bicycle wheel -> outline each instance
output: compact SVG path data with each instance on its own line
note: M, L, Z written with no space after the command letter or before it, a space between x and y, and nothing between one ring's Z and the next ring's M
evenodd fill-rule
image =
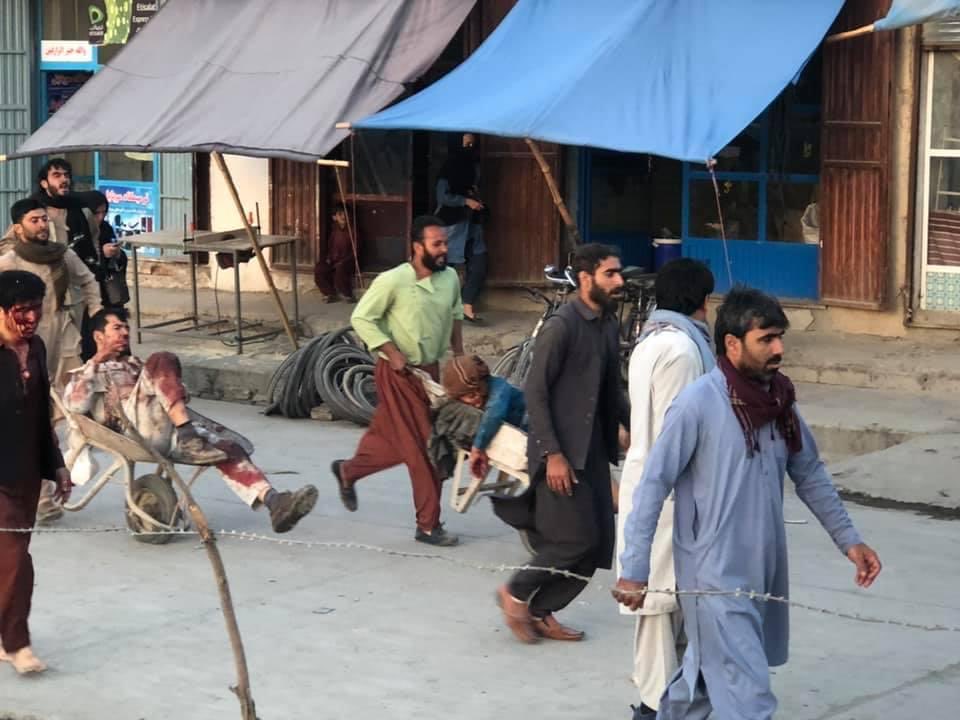
M523 343L509 348L506 352L498 361L495 365L492 371L493 375L504 378L509 378L513 372L522 349Z

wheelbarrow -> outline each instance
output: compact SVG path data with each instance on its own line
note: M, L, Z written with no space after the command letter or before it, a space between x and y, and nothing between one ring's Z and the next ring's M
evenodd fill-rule
M457 462L452 478L452 487L450 495L450 502L453 509L460 513L466 512L481 494L494 493L509 495L519 494L527 489L530 484L527 468L526 448L527 440L526 433L509 424L503 424L492 439L486 451L491 471L484 477L474 476L469 466L469 449L457 448Z
M154 454L134 440L86 416L69 412L56 392L50 392L53 402L77 438L66 458L67 467L71 469L84 448L100 450L113 460L106 469L98 471L90 480L94 482L78 500L63 505L64 510L74 512L84 509L112 479L119 474L125 490L125 521L137 541L149 544L165 544L172 538L172 533L189 528L188 513L171 480L160 465L151 473L136 476L136 463L156 464ZM208 418L188 408L192 420L234 440L250 455L253 451L252 443L244 437L224 428ZM189 489L210 466L194 464L195 469L187 483Z

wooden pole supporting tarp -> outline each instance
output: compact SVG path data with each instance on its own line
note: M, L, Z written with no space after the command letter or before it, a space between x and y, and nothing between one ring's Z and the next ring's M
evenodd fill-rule
M871 24L847 31L834 34L826 37L824 41L826 43L831 43L863 36L875 32L875 26L872 22Z
M294 350L298 349L297 333L291 324L265 258L256 233L247 217L232 176L220 152L215 151L211 153L226 182L229 192L236 206L257 258L263 275L269 287L277 306L283 326ZM298 261L294 255L293 262Z
M570 213L560 193L559 189L548 164L539 147L535 141L529 138L524 139L540 168L554 203L562 218L574 247L583 243L579 230Z

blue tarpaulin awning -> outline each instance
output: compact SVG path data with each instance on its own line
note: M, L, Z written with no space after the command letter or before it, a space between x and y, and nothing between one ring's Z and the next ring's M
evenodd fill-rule
M659 155L683 160L704 161L723 148L775 99L817 48L843 5L843 0L727 0L721 3L698 0L592 0L520 0L495 31L463 64L423 91L379 113L352 124L355 128L465 131Z
M874 23L874 30L891 30L929 21L953 17L960 17L960 0L893 0L892 6L885 17Z

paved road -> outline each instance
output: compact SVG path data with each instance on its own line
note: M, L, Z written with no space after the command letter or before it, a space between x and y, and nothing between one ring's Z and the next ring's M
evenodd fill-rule
M254 694L262 720L400 718L482 720L501 716L579 720L629 718L628 704L634 699L628 675L630 628L609 599L610 573L602 573L564 617L591 635L583 645L518 646L502 627L491 596L500 576L433 560L401 559L371 552L320 549L226 540L222 545L250 661ZM0 711L50 720L239 718L238 704L228 688L235 676L206 556L193 540L181 539L162 547L145 546L117 533L37 536L33 550L38 572L33 622L34 644L55 669L42 677L25 679L0 666ZM955 717L960 697L960 636L860 623L794 611L791 663L774 674L783 719L800 720L946 719ZM885 618L960 625L960 525L905 513L852 507L855 520L886 561L885 574L871 592L854 589L851 569L794 497L787 502L789 518L812 522L788 526L794 599ZM286 538L319 541L350 540L415 552L409 486L402 472L387 473L360 486L360 512L351 516L340 508L326 470L331 459L350 452L360 433L356 427L262 418L252 407L197 401L197 407L257 440L257 458L281 488L315 481L323 491L318 511ZM525 557L513 534L493 518L485 501L464 516L445 515L450 527L464 536L463 547L436 552L477 564L520 562ZM212 474L201 480L198 496L215 526L269 534L266 514L245 510ZM115 526L122 522L120 488L111 487L85 511L66 518L61 527Z

